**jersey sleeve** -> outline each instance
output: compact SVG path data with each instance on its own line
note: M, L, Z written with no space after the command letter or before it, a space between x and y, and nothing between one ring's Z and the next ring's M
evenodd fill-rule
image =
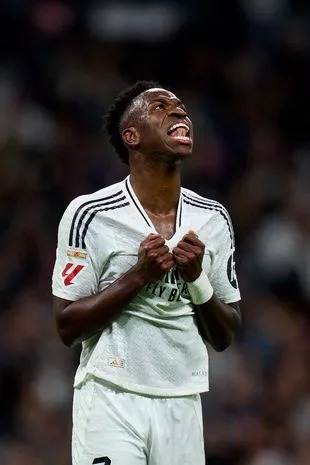
M88 232L86 241L82 246L76 247L74 240L74 236L79 223L78 222L79 203L78 198L71 202L64 213L59 223L56 256L52 278L52 292L55 296L72 301L94 294L98 292L99 274L97 247L96 243L97 239L95 228Z
M240 300L240 294L236 271L235 258L235 244L233 227L229 215L225 209L225 214L219 215L219 219L216 237L216 241L217 247L211 264L210 271L208 275L210 282L213 287L215 295L221 300L226 303L232 303Z

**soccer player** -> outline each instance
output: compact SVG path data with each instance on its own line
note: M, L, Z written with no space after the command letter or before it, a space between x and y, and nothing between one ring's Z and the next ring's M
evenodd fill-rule
M230 218L224 207L216 201L207 199L181 186L180 163L192 154L193 129L184 104L171 92L150 81L140 81L121 92L107 112L106 127L112 145L123 161L129 165L129 174L126 179L90 194L77 197L69 204L59 224L57 253L53 276L54 309L59 336L68 347L82 342L82 351L74 382L72 450L74 465L110 464L115 465L205 465L200 393L208 390L208 355L206 341L219 352L228 347L240 325L239 293L234 262L234 236Z

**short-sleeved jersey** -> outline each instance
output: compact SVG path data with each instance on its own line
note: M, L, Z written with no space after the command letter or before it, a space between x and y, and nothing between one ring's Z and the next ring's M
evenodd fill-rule
M180 277L177 268L173 268L158 281L148 283L109 326L82 343L80 362L75 377L75 386L83 382L88 375L95 376L122 389L147 395L168 396L188 395L208 390L208 355L206 346L197 329L194 310L186 282ZM94 193L78 197L69 204L59 224L58 241L52 288L55 296L72 301L100 292L136 264L139 245L155 228L132 189L129 176L125 180L102 189ZM175 235L165 243L172 249L189 230L194 230L205 245L203 268L207 274L217 297L226 303L240 301L240 295L235 271L233 230L229 214L220 203L205 198L182 187L178 205Z

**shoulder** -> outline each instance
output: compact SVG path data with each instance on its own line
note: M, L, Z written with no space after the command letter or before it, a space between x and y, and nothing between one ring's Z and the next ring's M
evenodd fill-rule
M123 186L125 185L121 182L103 188L92 193L79 196L73 199L68 205L63 214L59 224L59 237L63 237L68 240L69 246L80 247L85 248L85 244L86 232L88 239L91 235L94 239L96 235L96 220L98 212L104 211L116 208L124 202Z
M194 208L195 208L207 211L214 217L218 219L218 221L230 221L230 216L226 208L223 204L216 200L205 197L191 190L186 188L182 188L183 201Z
M83 212L87 212L93 209L115 204L123 200L124 182L118 182L91 193L78 196L73 199L68 205L64 213L64 216L72 216L77 215Z
M183 201L191 208L196 211L205 215L206 221L212 228L215 234L220 236L225 235L229 236L232 242L234 242L234 230L230 215L229 215L228 211L224 205L218 201L205 197L204 197L189 189L182 188L182 193Z

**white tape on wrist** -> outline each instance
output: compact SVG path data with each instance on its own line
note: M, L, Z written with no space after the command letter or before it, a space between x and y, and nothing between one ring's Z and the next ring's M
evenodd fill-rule
M187 283L189 292L193 303L196 305L200 305L210 300L214 292L213 288L210 282L206 273L202 271L199 277L195 281Z

